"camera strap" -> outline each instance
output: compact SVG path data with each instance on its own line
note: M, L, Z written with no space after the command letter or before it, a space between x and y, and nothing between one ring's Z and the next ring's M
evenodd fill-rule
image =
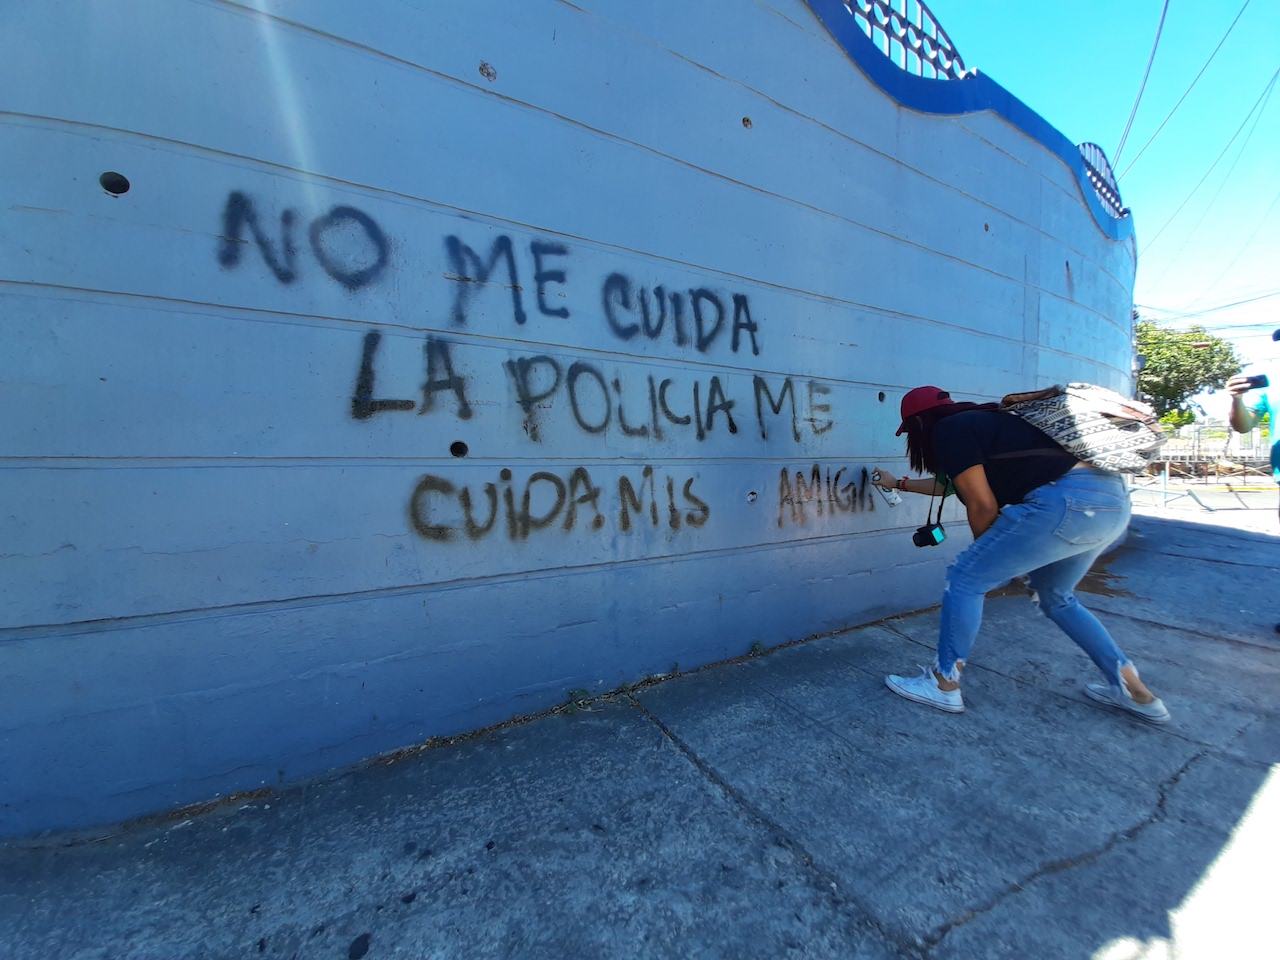
M938 506L938 512L936 522L933 518L933 501L937 499L937 495L931 491L930 496L929 508L926 520L929 525L937 524L941 525L942 512L948 495L956 493L953 482L949 478L944 482L936 475L934 476L935 488L938 484L943 486L943 491Z

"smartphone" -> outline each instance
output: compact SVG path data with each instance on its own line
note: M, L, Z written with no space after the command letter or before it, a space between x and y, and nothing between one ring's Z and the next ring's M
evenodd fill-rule
M1264 373L1259 375L1251 376L1247 378L1247 389L1257 389L1269 387L1269 379Z

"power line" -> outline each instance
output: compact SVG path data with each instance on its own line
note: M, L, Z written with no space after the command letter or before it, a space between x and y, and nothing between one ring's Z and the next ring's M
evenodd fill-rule
M1121 179L1134 165L1162 130L1186 98L1216 56L1249 4L1250 0L1245 0L1244 4L1207 60L1189 86L1152 135L1123 172L1117 175L1117 180Z
M1198 329L1206 335L1230 341L1259 338L1274 339L1275 321L1262 321L1248 324L1207 325L1193 324L1190 329L1180 330L1175 328L1170 332L1189 334ZM1185 318L1155 318L1143 315L1140 320L1158 325L1168 322L1172 323ZM1238 331L1257 331L1255 332L1236 332Z
M1280 190L1278 190L1270 205L1251 234L1224 269L1192 302L1189 306L1194 306L1202 300L1230 271L1252 242L1280 201Z
M1274 290L1269 292L1248 298L1222 304L1197 311L1185 312L1169 311L1165 308L1147 305L1134 304L1139 309L1154 310L1167 314L1159 319L1158 322L1170 322L1198 317L1233 307L1269 299L1280 296L1280 290Z
M1271 94L1274 90L1274 86L1266 93L1266 97L1245 140L1214 195L1206 206L1196 223L1186 235L1182 244L1174 255L1168 261L1164 270L1153 285L1158 286L1185 249L1213 207L1229 180L1263 116Z
M1122 151L1128 136L1147 82L1158 46L1169 4L1169 0L1165 0L1147 66L1130 114L1116 150L1112 166L1118 163Z
M1242 122L1221 152L1200 180L1169 219L1143 248L1140 255L1148 250L1173 221L1207 179L1217 165L1226 154L1259 106L1268 95L1280 76L1280 68L1275 72Z

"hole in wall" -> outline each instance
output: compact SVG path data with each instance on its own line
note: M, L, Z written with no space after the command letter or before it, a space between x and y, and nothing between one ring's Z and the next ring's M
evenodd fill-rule
M461 441L455 441L450 446L450 452L453 457L458 458L462 458L467 456L469 451L467 444Z
M984 223L984 232L989 232L989 224Z
M880 402L884 402L886 398L886 394L883 390L878 393L878 399Z
M490 82L495 82L497 75L497 70L487 62L480 62L479 71L484 78Z
M749 503L753 503L757 501L758 495L756 491L752 491L747 494L747 499Z
M742 123L743 127L747 129L751 129L753 125L752 120L748 117L744 116L742 119Z
M99 182L102 188L108 193L114 196L118 196L128 192L131 186L129 180L124 176L118 173L109 171L101 174L99 178Z

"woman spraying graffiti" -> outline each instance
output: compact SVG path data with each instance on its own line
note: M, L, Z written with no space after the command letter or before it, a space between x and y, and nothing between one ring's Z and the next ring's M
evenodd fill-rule
M1124 532L1131 512L1127 489L1122 476L1095 468L1060 449L1043 431L994 404L956 403L940 388L924 385L908 392L902 400L900 435L905 434L908 457L913 470L934 475L925 479L897 478L880 468L878 486L934 497L954 490L965 507L974 542L948 568L936 661L918 677L887 676L890 690L912 701L957 714L964 710L959 678L980 627L985 593L1027 572L1040 609L1092 658L1108 682L1086 686L1087 696L1153 723L1169 722L1168 710L1139 679L1137 670L1119 648L1103 625L1075 599L1074 589L1098 556Z

